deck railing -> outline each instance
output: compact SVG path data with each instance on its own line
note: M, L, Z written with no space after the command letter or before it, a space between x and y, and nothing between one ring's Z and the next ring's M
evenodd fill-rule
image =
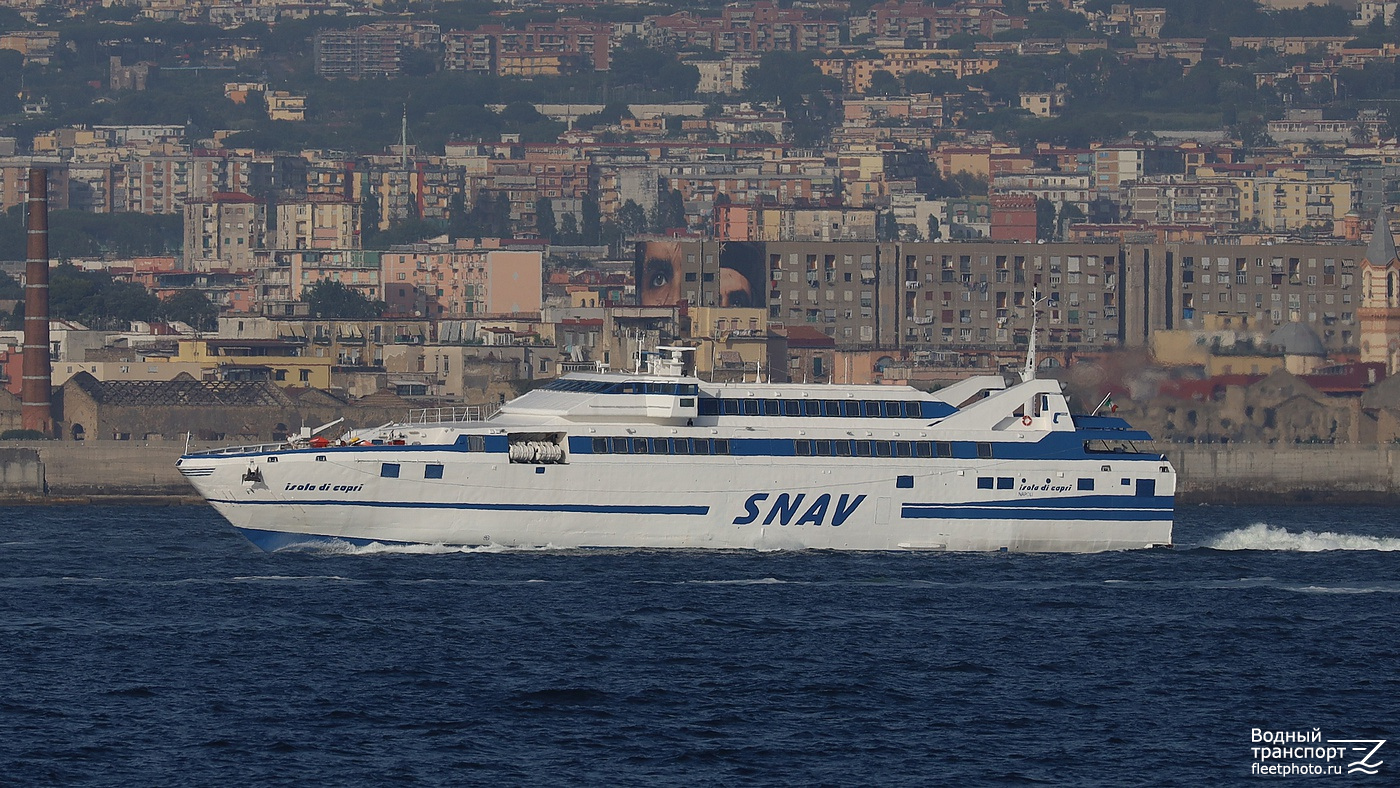
M481 405L450 407L424 408L411 410L408 415L407 424L426 424L481 421L491 418L499 409L499 405L489 404Z

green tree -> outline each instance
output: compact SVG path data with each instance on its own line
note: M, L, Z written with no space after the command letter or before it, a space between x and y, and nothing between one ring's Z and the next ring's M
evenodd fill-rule
M628 199L618 211L617 218L618 230L622 237L630 239L646 231L647 227L647 218L645 210L635 201Z
M937 216L929 215L927 225L927 240L931 241L940 240L942 237L942 232L939 220Z
M582 211L581 242L586 245L599 245L602 228L599 207L595 198L591 194L583 198Z
M580 238L577 220L572 212L566 213L560 221L560 227L558 235L558 243L562 245L576 245L580 243Z
M899 80L889 71L879 69L872 73L869 87L866 92L867 95L882 96L893 96L898 95L903 91Z
M381 317L386 306L383 301L373 301L342 283L329 280L320 280L304 290L301 300L310 305L311 316L318 318L373 319Z
M22 300L24 297L23 289L19 282L5 272L0 271L0 300Z
M192 290L183 290L164 300L161 311L162 315L168 320L184 322L198 331L210 331L216 329L219 309L203 292Z
M1037 240L1050 242L1054 240L1056 210L1054 204L1045 198L1038 198L1036 202L1036 234Z
M547 197L541 197L536 200L535 206L536 214L536 230L540 238L553 242L557 235L556 222L551 199Z

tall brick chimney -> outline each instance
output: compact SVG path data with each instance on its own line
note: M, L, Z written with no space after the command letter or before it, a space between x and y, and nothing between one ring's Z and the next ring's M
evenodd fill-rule
M39 431L50 437L54 435L51 411L51 369L49 318L49 269L47 191L47 169L31 168L29 172L27 256L25 295L24 339L21 394L21 421L23 429Z

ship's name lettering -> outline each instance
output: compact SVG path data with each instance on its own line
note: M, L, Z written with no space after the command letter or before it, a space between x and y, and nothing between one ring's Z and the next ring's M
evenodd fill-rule
M363 489L363 485L333 485L328 483L319 485L312 483L302 484L288 483L285 487L285 491L311 491L348 492L357 492Z
M1073 486L1064 484L1023 484L1018 487L1018 492L1065 492L1073 490Z
M835 499L829 494L821 494L809 501L806 493L778 493L775 498L769 493L756 493L748 497L744 504L745 514L735 518L732 523L740 525L751 524L758 520L762 511L761 504L772 498L761 524L770 525L776 522L782 525L827 525L842 526L868 496L843 494Z

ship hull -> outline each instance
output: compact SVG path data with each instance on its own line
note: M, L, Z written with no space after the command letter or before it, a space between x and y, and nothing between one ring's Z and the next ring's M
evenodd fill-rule
M885 458L838 458L581 456L561 465L514 463L504 457L457 452L448 447L413 446L303 450L227 456L193 455L181 459L181 470L220 514L258 546L269 550L318 541L552 548L790 549L1081 552L1146 548L1170 544L1175 473L1160 459L982 461Z

